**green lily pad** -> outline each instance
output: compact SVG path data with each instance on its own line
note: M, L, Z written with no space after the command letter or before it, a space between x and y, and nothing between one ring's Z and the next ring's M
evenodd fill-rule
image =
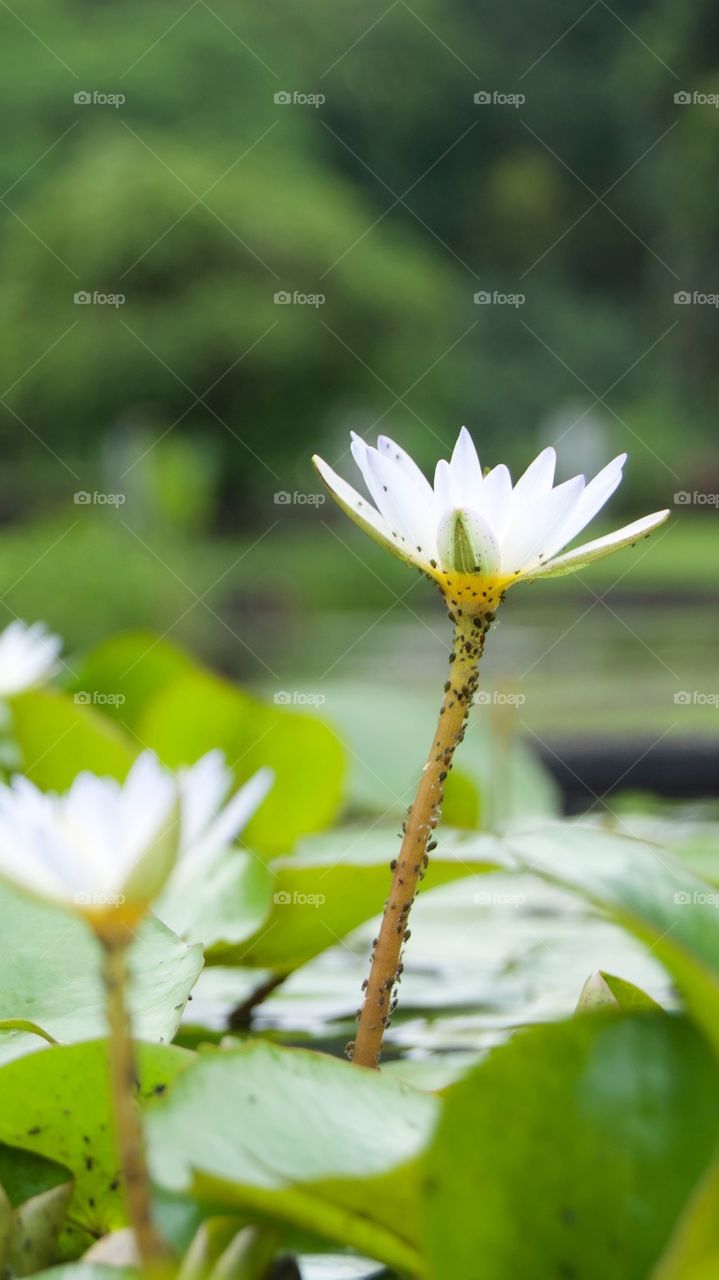
M293 856L274 860L269 866L274 876L271 912L251 937L236 947L213 946L207 954L208 964L240 964L287 973L339 941L360 924L381 913L391 880L389 863L400 847L397 830L346 829L303 842ZM449 881L498 868L485 853L458 848L440 834L440 846L433 852L423 889L431 889Z
M437 1100L375 1072L365 1071L324 1055L256 1042L239 1049L203 1052L147 1119L153 1179L165 1190L193 1195L217 1212L244 1209L263 1220L293 1225L328 1241L339 1242L413 1275L420 1269L416 1246L418 1232L416 1158L428 1139L437 1114Z
M104 713L132 731L136 729L147 702L173 680L196 669L193 660L181 649L151 632L134 631L112 636L96 647L85 657L74 685L75 690L87 693Z
M678 1222L656 1270L652 1272L652 1280L712 1280L719 1272L716 1264L719 1260L719 1157L716 1157L696 1188Z
M112 1128L108 1082L106 1042L97 1041L74 1045L52 1047L0 1066L0 1141L58 1162L72 1173L75 1183L62 1245L64 1257L80 1254L94 1239L127 1224L118 1183L118 1162ZM192 1059L191 1053L173 1046L138 1044L138 1059L141 1101L157 1098Z
M719 1071L708 1045L689 1022L668 1016L599 1014L524 1032L497 1050L448 1093L436 1134L426 1159L424 1207L430 1280L502 1280L516 1276L531 1280L570 1276L577 1280L645 1280L665 1246L673 1224L711 1158L719 1131L719 1111L716 1105Z
M203 866L201 876L176 883L172 879L155 905L156 914L176 933L187 941L200 943L207 949L241 943L258 929L269 915L272 904L273 879L267 865L255 855L243 850L233 848L219 851L209 866Z
M281 704L266 705L228 682L204 671L195 671L172 681L147 703L137 731L142 741L155 749L162 760L172 766L192 763L212 748L222 747L240 783L266 765L276 773L273 789L247 827L243 838L250 847L269 853L287 852L300 837L328 827L337 814L341 800L345 766L343 746L330 728L319 719Z
M94 706L76 701L70 696L55 690L36 690L21 694L11 699L12 721L12 736L20 751L18 768L42 790L66 791L79 771L87 769L100 775L124 779L137 753L137 747L127 739L120 728L115 725Z
M539 831L512 834L501 843L507 852L515 856L522 867L558 885L571 889L597 906L652 948L653 955L666 966L682 991L689 1008L719 1049L719 891L658 846L582 823L549 824Z
M100 949L86 924L80 918L0 884L0 1062L40 1048L44 1042L40 1036L62 1042L91 1039L105 1033L104 999L100 975ZM189 994L202 968L202 952L199 946L188 946L158 921L149 917L142 925L128 955L133 975L129 999L137 1036L149 1040L172 1040Z

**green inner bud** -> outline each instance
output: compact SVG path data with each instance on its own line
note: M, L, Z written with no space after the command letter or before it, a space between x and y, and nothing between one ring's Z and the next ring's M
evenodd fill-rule
M451 548L452 566L455 571L462 573L471 573L478 567L475 549L470 538L463 513L459 511L455 515L451 536Z
M486 522L476 512L463 508L457 508L447 513L441 522L438 531L438 548L444 569L461 574L493 574L498 570L500 561L498 544Z

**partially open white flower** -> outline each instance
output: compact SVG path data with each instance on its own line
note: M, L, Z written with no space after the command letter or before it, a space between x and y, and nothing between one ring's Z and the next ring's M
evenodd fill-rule
M513 486L508 468L503 463L483 474L474 444L466 428L462 428L449 461L438 461L433 487L410 456L389 438L381 435L375 449L353 433L352 452L374 504L366 500L319 458L312 459L337 503L374 539L436 580L447 595L459 595L467 605L472 597L494 606L505 589L519 581L568 573L646 536L669 516L668 509L654 513L605 536L560 554L597 514L620 483L626 454L619 455L588 483L581 474L554 487L555 449L545 448Z
M7 697L42 684L59 669L58 657L62 646L61 639L48 631L44 624L38 622L30 626L19 620L14 620L0 634L0 697Z
M0 787L0 874L6 879L40 897L74 908L99 927L112 918L125 923L137 920L163 886L175 862L179 844L179 806L176 780L151 751L137 757L124 783L87 772L79 773L66 794L43 793L27 779L16 775L9 785Z
M177 776L163 766L153 752L147 750L135 761L124 783L83 771L75 778L69 791L62 795L42 792L27 779L16 775L8 786L0 786L0 876L39 897L71 907L87 917L96 928L132 923L141 917L175 874L178 886L199 878L213 865L215 855L232 844L268 792L274 777L269 769L260 770L222 807L233 780L220 751L211 751L190 768L179 770Z

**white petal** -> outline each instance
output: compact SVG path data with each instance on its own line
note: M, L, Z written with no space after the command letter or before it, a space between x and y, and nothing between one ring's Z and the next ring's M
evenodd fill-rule
M592 562L648 536L655 529L665 522L670 514L669 508L642 518L612 533L582 545L560 556L556 557L526 575L531 578L543 576L556 576L579 569Z
M231 787L233 778L226 765L224 754L219 748L208 752L192 765L178 770L178 781L181 805L181 847L188 848L204 834L219 812L223 802Z
M241 786L222 811L192 843L184 844L169 886L170 893L193 882L216 863L217 856L233 845L242 831L253 816L272 787L275 775L272 769L262 768ZM160 911L161 919L165 918Z
M453 510L463 505L460 487L455 472L446 460L441 460L436 464L434 480L435 510L436 518L438 523Z
M516 515L514 522L502 546L502 570L511 575L540 562L545 553L545 547L555 532L563 523L579 499L584 487L584 478L578 476L558 486L529 504L525 511Z
M356 437L352 444L352 451L378 508L393 530L406 540L403 544L412 555L420 555L427 561L436 556L435 525L433 515L421 487L398 466Z
M519 515L528 503L548 492L552 488L556 464L556 452L554 448L548 446L533 461L516 482L513 492L515 510Z
M154 842L169 819L177 799L177 788L174 778L160 763L156 755L147 749L136 759L126 779L120 795L121 813L123 824L122 856L126 868L130 869Z
M475 446L468 430L463 426L456 441L451 458L450 467L464 506L477 509L479 492L483 483L482 470Z
M407 476L411 478L429 502L432 498L432 487L424 474L408 453L387 436L380 435L376 444L379 452L403 470ZM356 433L352 433L354 439Z
M546 558L551 557L575 538L586 526L606 503L621 481L623 468L627 455L624 453L615 458L594 477L586 486L575 507L544 549Z
M475 573L492 574L499 568L500 560L499 544L488 524L474 511L464 508L458 508L446 514L440 523L437 538L441 565L444 570L467 574Z
M478 504L474 504L475 508L492 530L496 538L500 543L509 528L513 513L511 476L508 469L503 463L491 470L484 478Z
M272 787L275 775L272 769L263 768L250 778L231 798L223 810L202 835L201 845L217 849L223 849L232 845L250 820ZM193 856L191 850L189 856L191 861Z
M391 529L382 515L363 497L320 458L316 454L312 460L315 467L340 508L365 532L377 542L399 557L424 567L424 563L422 558L409 552L397 533Z

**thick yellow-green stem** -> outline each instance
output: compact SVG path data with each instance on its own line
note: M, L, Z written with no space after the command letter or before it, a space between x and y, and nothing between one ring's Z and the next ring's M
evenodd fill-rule
M121 937L117 931L99 935L103 950L103 977L106 999L106 1012L109 1034L109 1060L111 1092L124 1195L144 1275L151 1276L159 1271L168 1257L167 1247L157 1232L152 1221L149 1176L146 1162L142 1126L137 1096L137 1075L130 1021L126 1003L127 975L127 946L133 935L123 929Z
M450 617L455 627L453 651L450 656L450 676L444 687L444 696L437 727L415 799L409 810L399 855L391 865L393 877L379 932L374 944L370 973L364 985L365 995L356 1037L349 1050L353 1063L369 1067L377 1067L384 1033L396 1001L395 991L403 969L401 961L403 946L409 935L408 920L419 882L423 878L434 843L431 837L439 819L446 777L451 767L455 750L463 736L467 717L477 688L478 666L486 633L494 617L493 612L468 614L458 608Z

